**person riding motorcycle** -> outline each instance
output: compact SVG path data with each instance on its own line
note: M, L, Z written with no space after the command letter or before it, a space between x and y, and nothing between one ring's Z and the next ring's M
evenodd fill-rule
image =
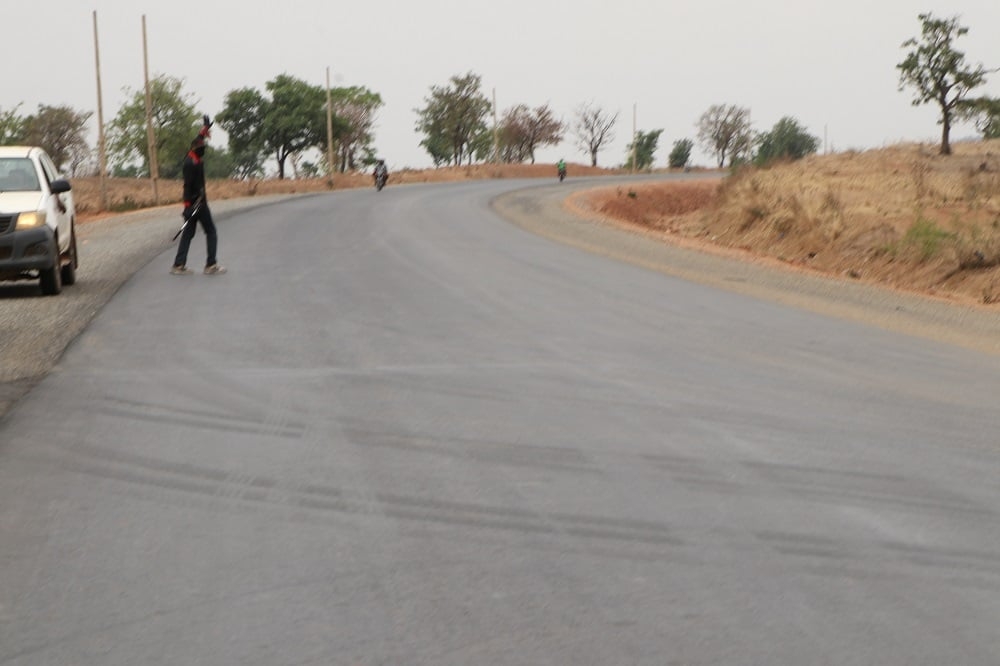
M387 182L388 176L388 171L383 159L378 159L373 173L373 177L376 187L380 189Z
M566 174L566 163L564 159L560 159L557 164L558 176L561 182L565 178Z

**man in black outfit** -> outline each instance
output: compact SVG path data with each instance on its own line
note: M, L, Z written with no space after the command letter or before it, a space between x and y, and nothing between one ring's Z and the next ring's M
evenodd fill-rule
M207 255L204 273L210 275L226 273L226 269L217 262L217 232L207 204L205 188L205 177L203 160L206 139L210 137L211 120L205 114L203 126L191 144L191 148L183 162L183 196L184 206L183 215L185 222L176 256L170 272L176 275L184 275L193 273L186 265L188 251L199 221L205 233L207 245Z

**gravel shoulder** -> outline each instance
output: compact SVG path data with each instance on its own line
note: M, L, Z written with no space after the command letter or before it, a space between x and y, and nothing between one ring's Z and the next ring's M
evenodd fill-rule
M513 192L497 198L493 203L494 209L504 218L528 231L583 250L691 281L824 314L874 325L902 334L916 336L989 354L1000 354L1000 310L995 306L975 306L791 268L779 262L687 240L673 241L644 231L634 226L608 219L583 206L576 195L596 185L592 183L572 184L570 193L565 186L553 186Z

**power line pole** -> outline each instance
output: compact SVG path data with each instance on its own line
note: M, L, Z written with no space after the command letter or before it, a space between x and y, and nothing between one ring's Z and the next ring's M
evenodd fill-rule
M499 163L499 143L498 132L497 111L496 90L494 86L493 91L493 163Z
M332 118L333 114L332 109L332 103L330 83L330 72L328 66L326 72L327 124L327 142L328 164L328 184L332 189L333 183L334 161Z
M155 133L152 122L152 102L148 70L148 57L146 27L146 16L142 15L143 56L144 64L145 94L146 118L150 176L152 181L155 205L159 205L158 182L158 160L156 146Z
M637 171L637 103L634 103L633 108L633 131L632 154L632 171L633 173Z
M104 211L108 209L106 170L107 172L106 146L103 117L103 110L99 48L97 17L97 11L93 10L93 23L97 96L98 136L99 177L100 189L100 210Z

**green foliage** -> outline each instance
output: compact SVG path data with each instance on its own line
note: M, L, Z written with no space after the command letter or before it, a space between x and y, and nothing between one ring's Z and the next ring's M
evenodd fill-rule
M435 167L439 167L450 163L453 158L451 143L448 138L442 134L434 134L426 136L420 143L429 154Z
M189 94L183 93L183 80L165 75L160 75L150 80L152 123L158 160L159 176L166 178L180 178L184 158L200 124L201 114L197 112ZM125 92L131 98L122 105L114 119L109 123L107 132L109 160L115 172L132 171L146 177L150 176L146 115L145 91L126 88Z
M380 95L364 87L345 87L331 89L331 104L333 111L333 135L336 146L337 171L343 172L356 169L359 165L368 163L375 152L373 144L374 138L374 123L378 109L384 104Z
M591 158L591 166L596 167L599 151L608 143L614 140L614 127L617 121L618 113L612 115L600 108L588 103L583 103L575 110L576 120L573 129L578 147Z
M218 148L209 144L206 148L204 164L206 178L211 179L229 179L236 171L235 158L231 152L223 148Z
M87 122L93 113L77 111L67 106L53 106L39 105L37 113L27 118L25 124L25 141L31 145L36 145L44 148L60 171L75 173L88 159L91 152L86 140Z
M942 229L933 222L921 216L909 228L901 241L904 246L915 248L921 260L926 261L937 255L943 243L954 236Z
M820 139L809 134L804 127L800 125L796 119L786 116L779 120L770 131L760 134L757 138L757 151L753 160L756 165L760 166L777 159L800 159L805 156L816 152L820 144Z
M335 150L335 165L327 165L327 90L287 75L279 75L266 84L266 94L249 87L232 90L226 96L223 109L216 119L229 137L229 147L232 153L232 176L243 179L263 174L265 160L272 155L277 162L279 179L285 177L285 165L288 158L311 149L317 150L322 156L322 163L310 163L309 173L353 170L374 160L373 127L376 113L383 103L380 95L363 87L334 88L330 90Z
M691 153L694 147L693 141L685 138L675 141L668 157L668 166L671 168L685 168L690 160Z
M285 163L289 156L309 148L322 148L325 144L326 131L325 90L318 86L314 86L292 76L283 74L266 83L265 87L271 96L270 103L265 105L262 126L264 146L275 158L278 164L278 177L282 180L285 176Z
M993 139L1000 138L1000 99L986 97L982 97L971 102L964 117L975 120L977 129L982 133L984 139Z
M19 115L18 111L20 104L12 108L5 111L0 108L0 145L12 145L19 144L24 142L25 127L25 118Z
M225 97L223 110L216 116L216 122L227 133L231 164L231 171L226 175L242 179L258 176L264 173L263 164L267 150L264 142L263 125L265 107L269 103L258 90L251 88L242 88L229 91Z
M627 150L627 157L624 167L628 169L645 170L649 169L653 165L655 151L657 150L659 138L663 131L662 129L646 132L639 130L636 134L633 142L628 145ZM633 156L636 162L633 165Z
M471 161L475 151L474 142L487 132L486 118L493 106L481 91L481 77L470 72L463 76L452 76L449 87L432 86L430 96L425 99L425 107L415 110L419 117L415 129L426 136L421 142L436 164L445 163L460 165L466 160Z
M912 38L903 43L902 48L911 48L903 61L896 66L900 73L899 86L900 91L908 86L914 88L913 106L917 106L932 102L938 104L940 111L939 123L942 127L940 154L945 155L951 154L950 139L950 130L955 119L968 112L973 102L968 98L969 92L984 83L987 71L982 65L970 66L965 63L965 54L955 49L952 42L968 33L968 28L959 25L958 16L947 19L939 19L928 13L918 15L922 25L922 39Z
M698 123L698 139L706 150L716 156L719 169L726 165L727 157L731 167L744 162L752 151L753 135L749 109L732 105L713 105L700 117Z

